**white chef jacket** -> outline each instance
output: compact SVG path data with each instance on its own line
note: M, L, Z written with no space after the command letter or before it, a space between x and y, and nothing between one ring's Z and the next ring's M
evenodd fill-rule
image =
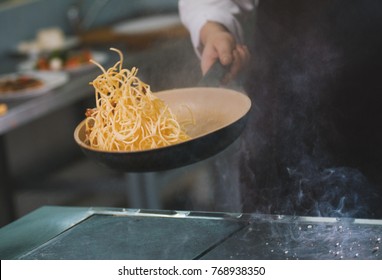
M220 23L226 27L233 35L238 43L243 43L243 29L238 18L242 12L249 12L254 9L254 0L179 0L179 9L180 17L182 22L190 32L192 43L199 57L201 53L200 30L207 21L212 21Z

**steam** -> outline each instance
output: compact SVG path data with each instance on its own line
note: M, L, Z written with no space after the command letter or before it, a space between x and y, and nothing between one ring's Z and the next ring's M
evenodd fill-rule
M242 197L242 191L240 188L240 184L241 164L240 164L242 148L240 144L240 140L237 140L229 147L227 149L211 159L210 164L212 166L214 173L213 179L214 199L214 207L212 210L220 212L226 212L241 213L243 210Z
M380 197L373 182L369 181L363 165L358 165L356 157L367 149L357 149L363 135L357 129L363 129L364 121L351 122L360 117L358 113L369 107L369 97L376 101L381 98L373 97L379 88L374 85L359 79L368 76L371 82L380 69L369 67L374 64L375 46L382 46L381 39L368 32L368 45L347 44L349 40L364 38L372 22L377 23L373 28L375 34L380 34L380 10L368 4L365 11L361 0L358 4L345 6L328 1L319 4L302 1L284 4L280 1L261 1L257 13L252 55L254 59L244 86L252 100L252 108L245 131L233 146L208 161L207 166L212 165L210 184L213 192L210 210L219 211L273 214L372 218L382 214L376 212ZM365 135L378 145L379 138L375 132ZM368 122L377 110L379 105L372 105L372 112L365 117ZM363 102L359 105L359 95L367 95ZM362 20L370 12L370 22ZM349 139L355 146L346 146ZM355 112L349 121L348 117L355 108ZM366 124L368 129L373 126L371 122ZM344 128L343 123L353 126ZM369 158L362 155L364 160Z
M274 46L276 51L260 41L267 40L268 35L261 32L257 34L259 41L255 43L255 61L247 87L253 101L253 107L249 122L240 142L240 151L216 164L219 174L230 174L231 181L223 180L219 182L225 189L234 188L240 189L242 208L243 212L278 214L338 217L374 217L372 205L377 198L375 188L361 171L342 158L341 153L335 149L341 147L341 143L346 143L337 129L338 124L333 122L338 113L338 109L333 101L341 89L337 88L337 78L346 70L345 52L326 37L326 27L305 32L297 41L293 36L287 37L283 34L282 46ZM278 64L270 66L269 61Z
M334 167L321 170L312 170L308 173L302 171L297 169L288 169L292 184L290 193L285 201L284 208L292 211L298 212L303 215L322 216L327 217L365 217L369 215L368 210L368 204L373 197L373 188L364 175L358 170L347 167Z

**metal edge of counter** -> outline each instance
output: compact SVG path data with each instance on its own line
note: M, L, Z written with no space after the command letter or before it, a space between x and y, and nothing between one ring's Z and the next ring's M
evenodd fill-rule
M153 217L184 218L198 219L199 218L217 220L225 220L230 219L243 221L243 215L239 213L214 213L167 210L136 209L124 208L100 207L51 206L43 206L33 211L21 218L7 225L0 229L0 259L5 260L19 259L29 252L48 242L50 240L94 215L131 216L137 216L142 217L146 216ZM244 224L247 217L245 215Z
M91 216L94 212L92 208L80 207L44 206L7 225L0 229L0 259L5 260L17 259L27 252L37 247L53 238L59 234L75 225Z
M248 226L255 222L286 223L318 223L339 224L343 223L356 224L368 224L382 226L382 220L345 218L324 217L292 216L257 214L208 212L140 209L101 207L48 206L44 206L35 210L23 217L7 225L0 229L0 259L4 260L19 259L24 255L94 215L131 216L140 216L177 218L200 219L198 218L217 220L234 220L241 223L243 227Z

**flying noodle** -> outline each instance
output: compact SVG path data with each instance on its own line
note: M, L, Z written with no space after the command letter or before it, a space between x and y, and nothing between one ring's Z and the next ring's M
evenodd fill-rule
M106 151L137 151L156 148L170 145L182 142L190 139L166 104L151 93L150 86L141 81L137 76L138 69L134 67L130 70L123 68L123 54L118 49L110 48L110 50L117 52L121 59L112 67L106 70L99 64L92 60L90 60L104 72L90 83L95 89L96 108L86 110L86 143L93 148Z

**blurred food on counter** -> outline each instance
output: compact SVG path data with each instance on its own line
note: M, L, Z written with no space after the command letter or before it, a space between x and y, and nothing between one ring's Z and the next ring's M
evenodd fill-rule
M48 92L55 88L59 87L68 81L68 74L62 72L34 71L29 71L27 72L19 72L7 74L0 77L0 100L5 101L28 98L40 95Z
M95 67L95 65L89 62L91 59L95 60L103 64L107 59L107 55L103 52L93 51L89 49L85 49L63 50L56 50L51 52L43 53L39 55L35 58L31 58L19 64L18 67L20 71L29 71L33 70L40 71L60 71L75 72L84 71Z
M50 28L42 29L37 32L36 39L28 42L23 42L19 44L18 49L19 53L27 56L27 59L18 65L18 69L21 71L29 71L33 70L44 71L63 71L74 72L86 70L95 66L89 62L90 59L94 59L102 63L106 61L106 55L103 53L93 51L88 48L79 47L79 41L75 38L66 37L62 30L60 28L52 27Z
M66 37L62 30L57 27L52 27L48 28L40 29L37 33L36 38L30 41L24 41L20 43L17 48L18 52L22 54L38 54L44 52L51 52L55 50L62 50L72 48L78 44L78 40L74 37Z
M37 32L37 42L39 47L43 50L49 51L63 48L65 40L65 36L63 32L60 28L46 28L48 29L43 29Z
M59 50L51 52L52 53L43 54L38 58L34 66L35 70L52 70L54 71L66 69L72 69L77 68L85 64L90 64L89 60L93 58L91 51L87 49L81 50L75 50L63 51Z
M6 114L8 110L8 108L6 104L4 103L0 103L0 116L2 116Z
M23 55L27 55L27 59L18 64L18 70L23 71L29 71L33 70L44 71L63 71L74 72L86 70L95 66L90 63L90 59L94 59L102 63L106 61L106 54L99 52L95 52L88 48L79 47L79 41L75 38L66 37L63 31L59 28L55 27L40 29L37 33L35 40L21 42L18 47L18 52Z
M39 88L43 86L43 81L40 79L36 77L26 74L14 74L16 75L5 76L4 78L0 79L0 94L15 92L23 90Z

